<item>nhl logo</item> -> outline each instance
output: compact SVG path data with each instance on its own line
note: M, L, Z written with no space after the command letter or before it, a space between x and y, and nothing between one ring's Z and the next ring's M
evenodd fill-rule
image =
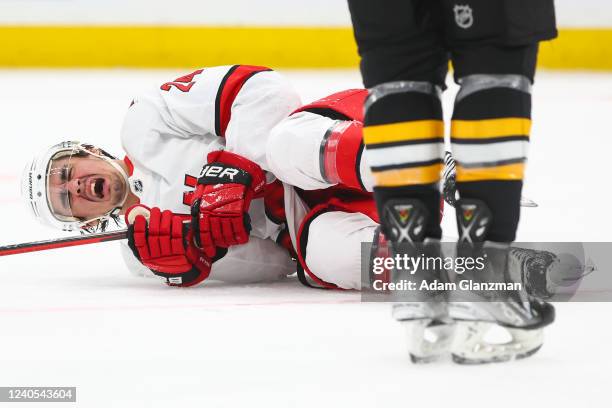
M136 179L132 181L133 191L136 193L141 193L143 190L143 184L141 180L137 179Z
M469 5L455 5L453 11L454 9L455 20L457 25L461 28L466 29L470 28L473 24L474 20L472 10Z

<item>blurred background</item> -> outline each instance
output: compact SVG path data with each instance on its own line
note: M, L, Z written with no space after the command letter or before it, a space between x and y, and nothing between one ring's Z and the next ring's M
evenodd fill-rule
M357 60L346 0L311 0L307 1L283 0L175 0L171 1L149 0L1 0L0 6L0 67L186 67L231 64L238 62L288 68L339 68L356 67ZM557 16L561 34L558 40L543 45L540 60L541 67L559 69L612 69L612 3L608 0L556 0Z

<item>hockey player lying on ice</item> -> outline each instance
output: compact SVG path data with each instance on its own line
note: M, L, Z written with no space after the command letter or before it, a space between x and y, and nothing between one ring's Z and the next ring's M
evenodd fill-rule
M304 106L291 86L278 74L267 68L241 65L201 69L155 88L135 99L128 109L120 136L127 157L120 160L93 146L71 142L59 143L34 159L24 177L23 188L28 191L29 205L40 220L66 230L105 228L110 219L124 215L129 225L129 244L122 244L123 255L130 271L159 275L170 286L193 286L207 279L235 282L251 282L275 280L298 271L301 282L312 287L360 289L360 246L362 242L378 242L381 238L369 174L362 155L362 106L367 93L364 89L343 91ZM415 348L418 359L426 360L437 354L443 345L428 344L421 338ZM529 348L534 351L542 342L537 335Z
M30 205L41 220L63 229L101 228L112 218L125 214L130 224L129 245L122 245L124 258L130 269L139 273L154 273L171 286L191 286L208 279L236 282L253 282L277 279L296 272L296 258L300 279L304 284L322 287L360 289L360 243L372 242L377 232L377 215L370 191L369 173L362 158L361 113L366 90L348 90L302 107L296 92L283 77L268 68L240 65L201 69L155 88L134 100L128 110L122 127L121 138L126 157L120 160L93 146L69 142L56 145L34 160L23 185L38 191Z

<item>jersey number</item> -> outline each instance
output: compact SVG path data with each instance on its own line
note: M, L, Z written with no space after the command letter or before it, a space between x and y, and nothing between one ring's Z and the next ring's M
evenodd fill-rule
M184 184L186 187L195 188L197 184L197 178L193 176L185 174ZM193 201L193 197L194 191L188 191L183 193L183 204L187 206L190 206L192 201Z
M183 92L188 92L195 83L193 80L195 76L203 72L203 70L201 69L192 73L178 78L171 82L164 83L160 88L161 90L165 91L169 91L173 86Z

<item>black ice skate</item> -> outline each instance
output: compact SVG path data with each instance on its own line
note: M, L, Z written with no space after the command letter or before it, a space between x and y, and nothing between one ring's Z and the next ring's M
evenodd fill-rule
M574 255L568 252L562 252L554 253L549 251L530 249L513 246L509 253L508 263L510 272L514 273L513 279L521 281L529 294L541 300L558 301L567 301L575 294L582 279L596 270L596 267L592 261L582 262Z
M411 359L413 363L424 363L431 362L448 353L454 328L452 322L449 318L444 291L417 290L409 293L403 291L400 299L401 303L394 304L392 314L395 319L405 324L408 332L408 346ZM398 255L416 258L421 257L440 257L441 252L439 240L424 239L427 216L427 210L421 201L410 199L390 200L385 204L382 222L387 236L391 242L391 252L393 256ZM433 269L427 270L422 268L414 271L395 269L392 274L392 280L396 282L403 280L413 282L417 285L424 281L428 282L439 281L443 279L442 269Z
M457 327L451 350L453 361L463 364L478 364L505 361L528 357L539 350L543 342L543 327L554 321L554 308L549 304L536 298L526 291L521 281L511 277L521 275L509 271L509 244L485 241L487 230L490 225L492 216L485 203L479 200L462 199L457 202L457 219L460 236L457 246L457 256L483 260L484 267L480 270L474 270L459 274L455 274L453 278L459 288L464 287L469 289L453 291L450 295L449 312ZM504 328L512 339L501 343L488 341L487 336L495 326Z

